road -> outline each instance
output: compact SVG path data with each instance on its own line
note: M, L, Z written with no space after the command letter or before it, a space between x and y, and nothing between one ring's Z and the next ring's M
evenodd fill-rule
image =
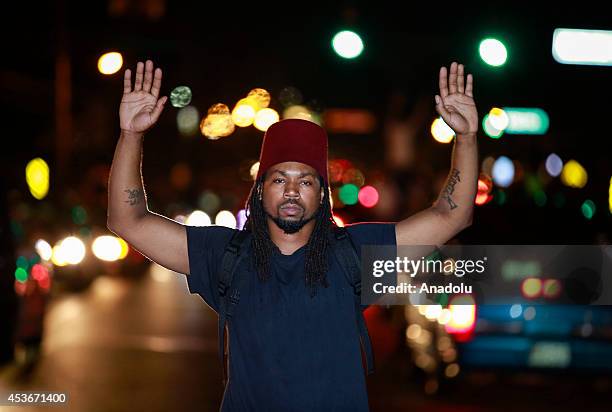
M29 390L66 392L69 397L68 404L52 410L87 412L160 411L217 411L222 397L221 371L217 356L216 315L198 296L188 294L185 277L153 264L143 277L137 280L130 280L120 276L100 276L86 291L54 297L47 312L42 352L39 362L28 371L11 365L0 370L0 391ZM549 410L566 411L609 410L609 394L612 390L610 378L558 376L554 379L530 374L501 376L494 373L467 373L447 391L433 397L423 395L418 377L410 366L407 353L400 350L389 358L368 381L372 411L455 411L459 412L513 410L530 411ZM50 409L44 406L0 407L0 411L41 411Z

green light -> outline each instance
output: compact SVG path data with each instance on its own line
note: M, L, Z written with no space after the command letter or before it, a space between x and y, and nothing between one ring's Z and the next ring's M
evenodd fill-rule
M544 110L537 108L512 108L504 107L503 109L508 116L509 120L508 126L505 130L506 133L511 134L541 135L546 133L548 130L550 122L547 114Z
M535 192L534 197L535 202L537 206L542 207L546 205L547 201L547 197L545 193L541 190L539 190Z
M565 204L565 198L563 194L561 193L557 193L555 196L553 201L556 208L562 208Z
M558 62L564 64L612 66L612 56L610 46L612 43L612 31L572 29L558 28L553 32L553 45L552 50L553 58Z
M442 293L437 296L437 300L438 304L443 305L441 306L446 306L448 302L448 296L446 293Z
M357 186L352 184L345 184L340 188L339 193L339 197L342 202L347 205L355 205L358 201L358 194L359 190Z
M496 39L489 38L482 41L479 46L479 53L482 60L487 64L494 67L498 67L503 65L507 60L508 55L507 50L504 44L500 41Z
M27 280L28 276L27 271L20 267L15 270L15 276L16 280L22 283L25 283Z
M31 267L40 262L41 257L37 254L33 254L30 259L29 262L29 266Z
M29 267L29 264L27 258L23 256L20 256L17 258L16 265L19 268L21 268L27 271Z
M525 180L525 186L528 193L534 196L536 196L539 191L541 191L541 185L537 177L534 175L528 174Z
M492 126L490 121L489 120L489 114L486 114L483 118L482 123L482 127L485 132L489 137L494 139L498 139L504 134L504 130L499 130Z
M12 232L14 237L18 240L22 239L24 235L24 231L22 225L18 222L15 220L11 220L10 223L11 232Z
M87 220L87 213L85 209L83 207L79 206L74 206L71 211L72 219L75 224L80 225L84 224Z
M596 211L596 207L594 203L590 200L587 199L582 205L581 208L582 213L585 218L589 220L593 217Z
M502 190L498 190L496 193L495 198L497 202L499 205L503 205L505 204L507 200L507 196L505 192Z
M334 36L332 42L332 46L335 52L341 57L348 59L352 59L358 57L362 52L364 48L364 45L362 40L358 34L349 30L345 30L338 33Z

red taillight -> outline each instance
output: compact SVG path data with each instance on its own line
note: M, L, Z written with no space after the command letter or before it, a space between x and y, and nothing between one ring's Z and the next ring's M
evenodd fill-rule
M470 339L476 323L476 305L474 299L471 295L459 295L452 298L449 302L448 308L451 314L450 321L445 326L446 331L454 336L456 340L461 341L469 340Z

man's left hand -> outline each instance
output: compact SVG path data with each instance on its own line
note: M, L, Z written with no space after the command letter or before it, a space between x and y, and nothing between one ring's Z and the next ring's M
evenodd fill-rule
M440 95L435 95L436 105L436 110L449 127L451 127L457 135L477 134L478 126L478 115L473 96L473 76L469 73L466 80L464 77L464 65L453 62L450 68L450 74L447 74L447 67L441 67L439 75L439 81Z

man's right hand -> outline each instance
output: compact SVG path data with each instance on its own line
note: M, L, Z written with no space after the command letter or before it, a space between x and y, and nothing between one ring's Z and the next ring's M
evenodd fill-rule
M153 62L148 59L144 65L141 61L137 63L136 77L133 90L131 80L131 69L126 69L124 77L124 90L119 112L120 116L120 127L123 132L138 134L144 133L156 123L162 111L167 100L166 96L158 98L161 86L162 72L160 68L153 70Z

